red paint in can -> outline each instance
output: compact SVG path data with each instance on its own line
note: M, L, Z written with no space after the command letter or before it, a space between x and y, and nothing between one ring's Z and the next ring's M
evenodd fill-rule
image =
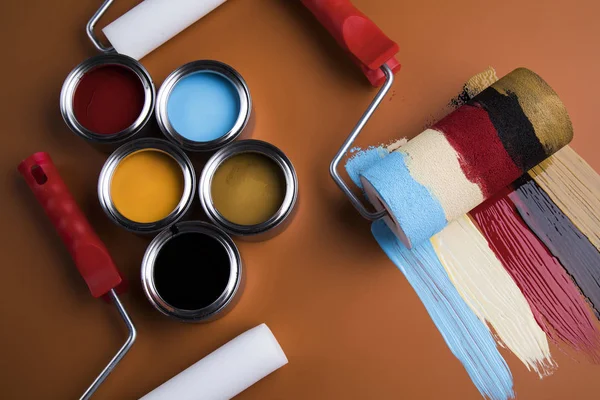
M141 79L130 69L119 65L110 64L97 67L85 73L79 82L73 97L73 109L75 117L82 126L95 133L109 135L118 133L126 129L134 123L142 112L145 102L145 91Z

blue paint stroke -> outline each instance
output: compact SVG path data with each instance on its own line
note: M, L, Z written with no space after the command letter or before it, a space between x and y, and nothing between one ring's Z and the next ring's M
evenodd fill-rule
M382 160L363 170L361 176L368 180L388 207L412 245L418 244L428 240L432 236L443 229L447 224L444 210L437 198L424 186L412 177L405 161L407 155L401 152L396 151L391 153Z
M440 262L429 240L425 240L410 251L400 242L383 221L379 220L373 223L372 232L375 238L388 256L404 274L425 306L433 321L452 352L461 362L480 393L485 397L494 400L505 400L514 396L512 375L505 361L499 353L494 340L488 328L472 311L457 291ZM383 156L387 160L385 148L371 148L355 154L346 164L346 170L356 185L361 186L359 176L374 165L381 164ZM399 190L407 190L409 188L398 185ZM379 173L386 173L385 168Z
M459 359L482 396L494 400L504 400L514 397L512 375L505 361L497 349L495 341L486 325L476 316L462 298L452 283L440 262L430 242L426 241L409 250L400 242L383 221L379 220L372 224L372 232L376 240L387 255L404 274L418 295L453 354Z
M345 167L350 178L356 185L362 189L362 184L360 181L360 174L372 165L386 157L389 153L386 148L381 146L377 147L369 147L368 149L364 150L358 147L351 148L350 152L354 154L347 162Z

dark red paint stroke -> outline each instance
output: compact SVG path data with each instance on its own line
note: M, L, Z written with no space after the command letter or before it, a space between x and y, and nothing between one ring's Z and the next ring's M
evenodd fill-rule
M514 192L510 193L509 198L515 205L520 215L529 227L547 247L553 255L557 258L594 309L596 316L600 316L600 253L584 234L580 231L534 180L530 178L524 178L519 180Z
M73 108L75 116L81 125L95 133L108 135L117 133L131 126L141 114L145 101L145 94L144 87L140 79L132 70L120 65L103 65L85 73L78 84L73 99Z
M594 318L578 289L559 263L548 250L530 230L519 215L514 205L508 197L509 189L472 210L471 215L486 238L491 248L520 288L527 300L540 327L555 341L563 341L578 350L587 353L594 362L600 362L600 332L596 327Z
M435 124L432 128L443 133L449 142L459 155L460 165L468 180L478 185L481 189L485 198L491 197L521 176L524 172L517 167L504 147L492 122L486 110L472 105L464 105L459 108Z

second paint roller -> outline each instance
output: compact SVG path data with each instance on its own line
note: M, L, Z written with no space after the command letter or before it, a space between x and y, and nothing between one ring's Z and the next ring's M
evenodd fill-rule
M243 333L199 361L143 397L139 400L227 400L232 398L265 377L288 363L287 358L278 342L267 325L262 324Z
M113 47L118 53L126 55L138 60L142 58L185 29L224 3L227 0L145 0L122 16L105 27L103 31ZM107 0L99 11L100 16L114 0Z

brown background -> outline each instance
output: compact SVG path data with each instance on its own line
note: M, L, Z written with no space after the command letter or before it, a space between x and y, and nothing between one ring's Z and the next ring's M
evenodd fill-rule
M158 85L175 68L188 61L205 58L219 59L237 68L250 84L257 113L256 137L279 145L295 163L301 184L301 203L297 219L283 235L264 243L239 243L249 280L240 304L226 317L208 325L188 325L172 321L154 311L142 295L138 276L141 257L149 239L133 236L112 225L101 212L96 197L96 179L106 156L72 134L61 121L57 100L64 77L77 63L96 53L84 35L84 25L101 0L5 0L0 6L0 19L3 60L0 67L2 124L0 209L1 215L0 345L0 397L8 399L71 399L79 396L124 340L124 329L114 309L90 297L54 231L15 170L19 160L40 149L50 152L72 191L132 285L123 299L140 332L135 346L98 392L97 399L135 399L245 330L265 321L272 329L288 355L290 364L242 394L240 399L479 399L478 393L459 362L451 354L411 287L370 237L369 225L354 212L328 175L329 161L375 93L354 67L296 0L232 0L143 60ZM492 2L477 0L355 0L356 5L380 24L383 30L400 44L403 67L392 90L358 144L365 145L419 133L425 124L442 115L446 104L467 78L491 64L502 75L519 66L527 66L542 75L560 94L572 116L576 132L573 147L599 170L597 126L600 60L598 15L600 8L596 0L508 0ZM560 367L553 376L540 380L507 351L501 350L512 370L519 399L597 399L600 394L600 367L572 359L553 347L553 354ZM101 26L130 9L138 0L118 0Z

